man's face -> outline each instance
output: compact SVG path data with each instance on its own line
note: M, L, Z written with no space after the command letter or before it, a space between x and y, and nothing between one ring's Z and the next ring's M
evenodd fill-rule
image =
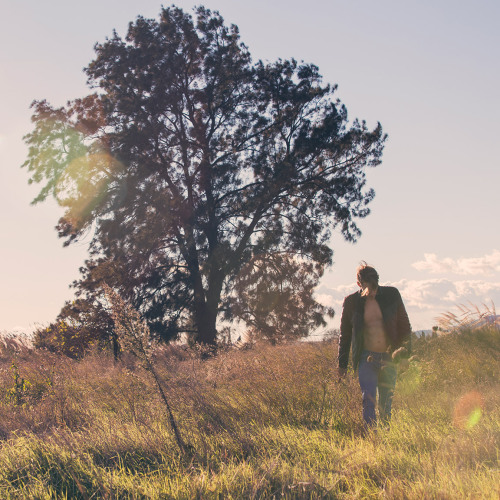
M369 295L371 290L370 289L367 283L363 282L364 281L357 280L357 285L360 287L362 296L366 296Z

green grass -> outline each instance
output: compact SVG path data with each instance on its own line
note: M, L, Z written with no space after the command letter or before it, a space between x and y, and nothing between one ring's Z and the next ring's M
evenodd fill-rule
M342 383L336 382L336 342L299 343L277 346L262 344L246 350L228 350L211 359L202 361L195 353L168 346L156 352L156 366L183 438L190 446L188 453L181 454L174 438L164 406L149 375L128 355L116 365L111 357L97 353L77 361L27 349L3 348L0 360L0 498L152 499L187 498L284 498L497 499L499 495L500 388L499 383L500 335L498 330L485 328L415 342L416 358L398 380L392 426L363 436L359 387L353 376Z

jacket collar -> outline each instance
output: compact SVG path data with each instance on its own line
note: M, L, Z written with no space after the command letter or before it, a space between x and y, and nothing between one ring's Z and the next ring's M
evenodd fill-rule
M385 294L385 289L386 287L379 285L376 293L375 298L377 298L380 296ZM365 300L366 298L366 297L361 295L361 290L360 288L357 292L357 293L360 298Z

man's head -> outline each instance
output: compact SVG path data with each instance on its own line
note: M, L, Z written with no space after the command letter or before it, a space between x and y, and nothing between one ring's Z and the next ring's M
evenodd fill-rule
M377 289L379 281L379 276L376 270L363 261L357 268L357 281L358 285L364 290L369 289L367 290L373 291Z

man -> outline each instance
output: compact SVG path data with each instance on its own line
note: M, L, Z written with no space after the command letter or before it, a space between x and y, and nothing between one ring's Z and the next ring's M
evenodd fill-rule
M344 300L339 341L338 364L339 377L343 378L347 371L350 347L352 346L352 362L354 370L358 370L359 381L362 393L364 423L368 429L376 424L376 395L378 390L378 405L381 422L388 423L390 419L392 402L397 372L396 363L410 355L411 341L411 326L399 291L395 287L379 286L379 275L375 269L364 262L357 268L357 284L361 290L348 296Z

